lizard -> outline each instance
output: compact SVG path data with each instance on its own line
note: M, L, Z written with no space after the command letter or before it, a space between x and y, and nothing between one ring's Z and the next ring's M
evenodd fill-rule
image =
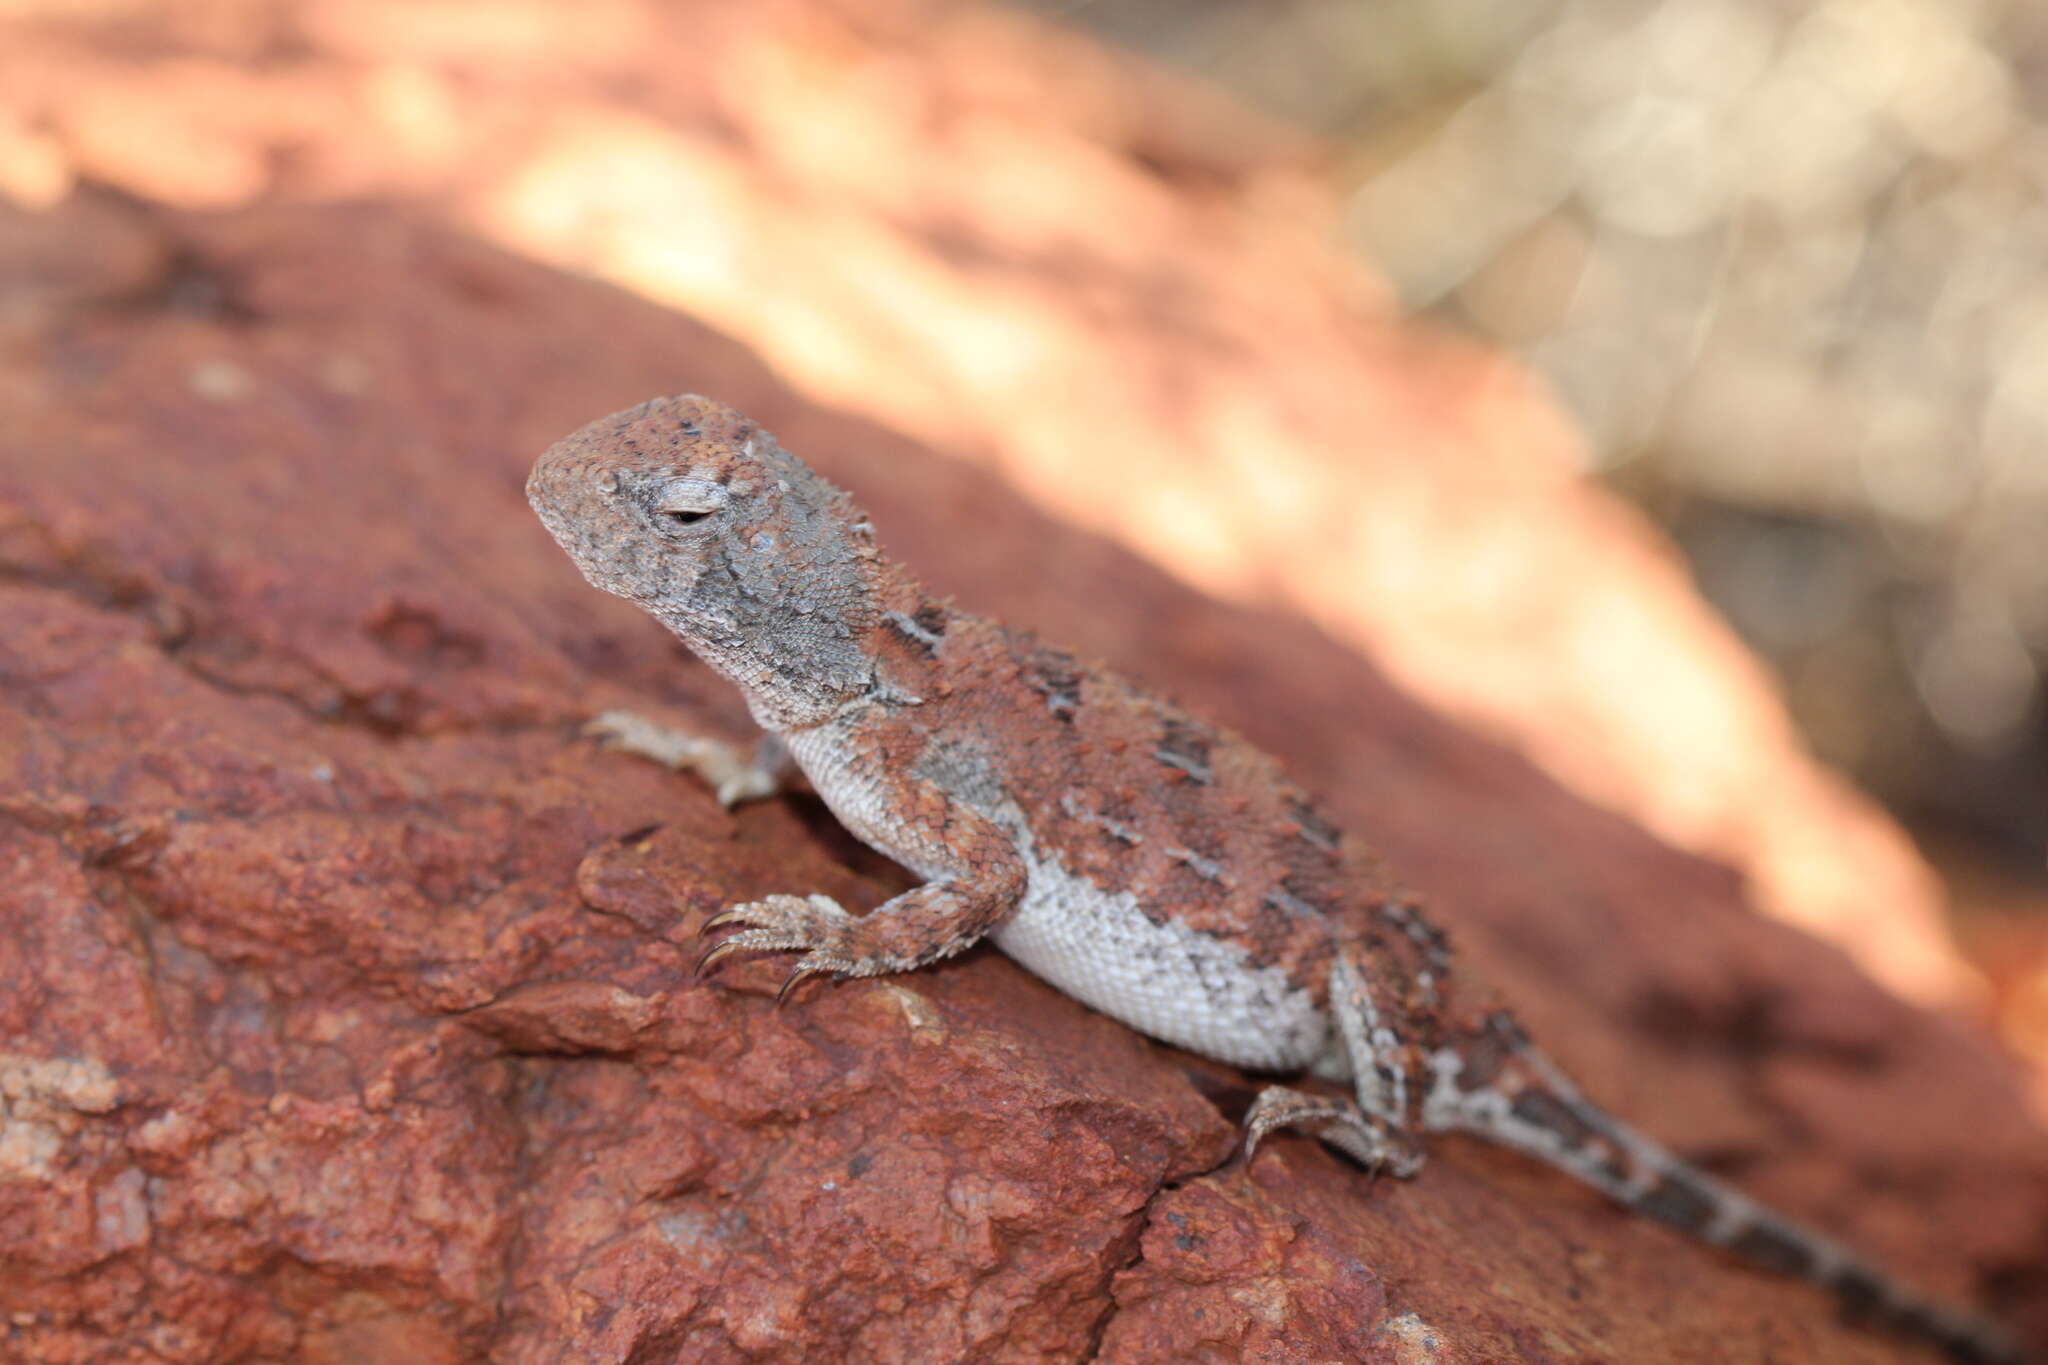
M873 525L858 504L736 410L696 395L657 399L595 421L550 447L533 466L526 492L541 521L592 585L637 604L740 690L766 737L752 755L613 712L595 724L616 745L701 773L724 804L771 795L800 773L849 832L922 880L863 916L822 895L773 894L712 915L699 974L736 952L795 954L782 994L810 976L853 978L913 972L986 940L1057 989L1149 1036L1251 1071L1321 1078L1318 1089L1292 1079L1261 1090L1243 1120L1245 1160L1276 1130L1302 1130L1377 1172L1415 1177L1431 1135L1458 1131L1505 1144L1562 1170L1627 1206L1768 1270L1804 1278L1831 1292L1854 1317L1923 1339L1969 1365L2012 1365L2026 1358L1994 1323L1910 1289L1829 1239L1703 1172L1588 1100L1492 992L1455 965L1448 937L1366 848L1331 825L1273 757L1106 669L936 597L880 550Z

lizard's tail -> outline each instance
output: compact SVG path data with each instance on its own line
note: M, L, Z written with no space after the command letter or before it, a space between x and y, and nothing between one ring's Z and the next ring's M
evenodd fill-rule
M2031 1360L1999 1327L1981 1317L1920 1295L1860 1260L1831 1240L1705 1174L1585 1099L1557 1066L1530 1044L1510 1015L1492 1015L1482 1033L1432 1056L1431 1090L1424 1100L1423 1121L1432 1130L1470 1132L1524 1151L1589 1183L1621 1203L1704 1240L1767 1270L1806 1279L1834 1293L1852 1319L1936 1344L1965 1365L2027 1365Z

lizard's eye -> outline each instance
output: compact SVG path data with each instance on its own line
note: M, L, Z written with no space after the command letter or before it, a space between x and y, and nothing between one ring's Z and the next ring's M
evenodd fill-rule
M725 487L712 481L685 478L672 480L658 489L653 504L654 512L671 526L682 527L702 522L730 503L730 493Z

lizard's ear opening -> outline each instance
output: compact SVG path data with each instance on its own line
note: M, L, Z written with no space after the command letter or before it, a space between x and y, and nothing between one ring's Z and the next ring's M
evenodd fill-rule
M725 487L713 481L683 478L669 481L657 490L653 503L654 512L669 525L678 527L692 525L707 519L730 503L731 495Z

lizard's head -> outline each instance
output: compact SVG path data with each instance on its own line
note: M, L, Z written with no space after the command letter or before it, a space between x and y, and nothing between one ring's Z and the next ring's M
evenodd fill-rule
M825 481L748 419L716 401L686 396L654 400L594 422L554 445L537 461L526 486L529 500L548 529L593 585L637 603L664 622L708 661L779 712L807 712L866 687L873 674L859 637L875 622L877 559L870 526L848 495Z

